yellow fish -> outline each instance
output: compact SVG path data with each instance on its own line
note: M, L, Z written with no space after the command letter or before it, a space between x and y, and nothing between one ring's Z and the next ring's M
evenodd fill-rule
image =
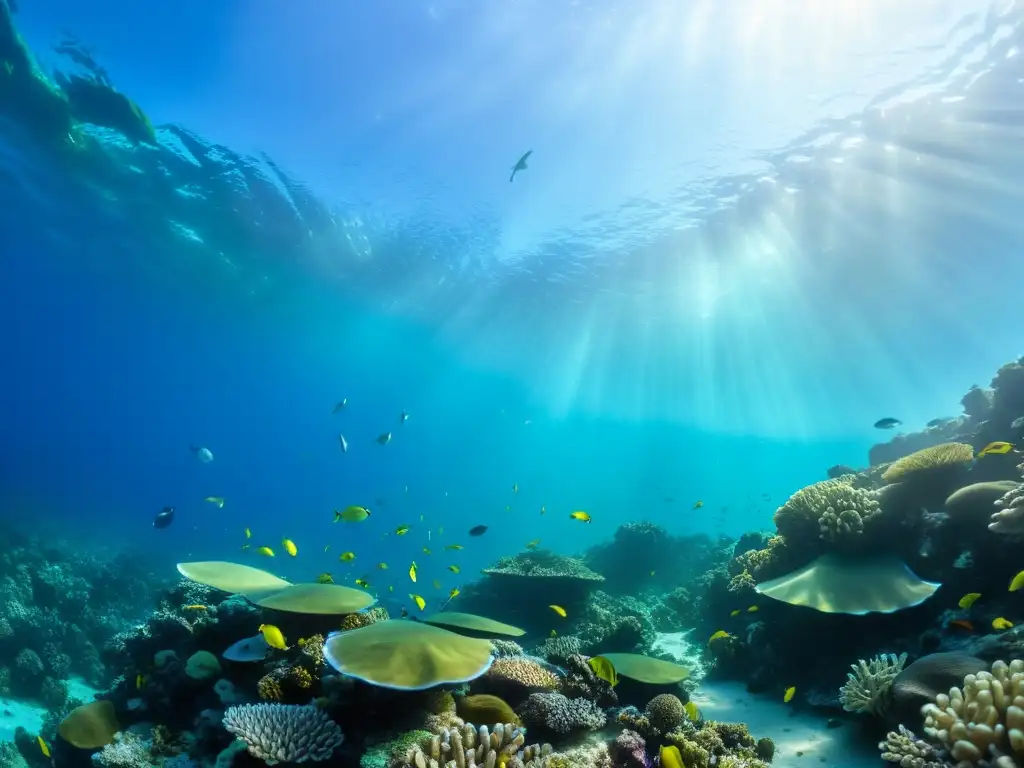
M401 525L394 531L395 535L400 536L407 534L411 527L407 525Z
M691 700L684 705L684 710L689 720L695 722L701 719L700 711L696 704Z
M540 514L543 515L546 513L546 506L544 505L543 504L540 510Z
M753 613L758 611L760 607L756 605L752 605L747 608L747 612L749 613Z
M437 589L441 589L442 586L440 580L436 579L434 579L432 583L434 588Z
M694 504L692 508L694 510L702 508L704 506L704 502L701 500L697 500Z
M741 611L740 609L736 609L732 611L731 610L730 616L732 617L736 617L740 615Z
M341 510L334 509L334 523L342 521L347 522L362 522L369 518L371 514L370 510L364 507L353 505Z
M321 584L333 584L334 580L331 574L327 572L318 575L317 582Z
M1015 576L1012 580L1009 586L1009 591L1012 592L1017 591L1024 587L1024 570Z
M516 483L514 483L512 487L513 493L518 493L519 489L518 484Z
M199 604L192 604L184 607L184 610L189 611L200 611L204 612L208 611L207 605Z
M422 550L426 555L430 555L432 554L430 549L423 545Z
M606 681L614 688L618 682L617 674L613 664L608 659L603 656L593 656L587 662L596 677Z
M461 572L459 566L455 565L450 565L446 568L453 573L457 574Z
M550 605L549 607L557 614L561 617L564 618L568 615L564 608L558 605Z
M223 508L225 501L224 497L214 496L205 497L205 501L214 504L219 508Z
M369 582L366 579L358 578L353 581L358 586L368 589L370 586Z
M347 551L339 554L339 560L345 562L349 562L353 561L356 557L355 553L351 551Z
M287 553L289 555L293 557L297 556L297 547L293 541L286 538L282 540L282 546Z
M258 629L269 646L281 650L287 650L288 648L284 637L280 629L273 625L265 624L261 624Z
M415 603L420 611L424 610L426 603L423 597L413 594L408 595Z
M795 686L791 686L785 690L783 699L784 703L789 703L793 698L797 690Z
M269 557L274 557L275 555L274 551L270 548L266 546L260 546L256 551L258 554Z
M972 592L964 595L958 602L959 608L968 609L981 597L981 593ZM1013 591L1013 587L1011 583L1011 591Z
M570 514L570 518L583 522L587 523L591 523L591 516L587 512L583 511L575 511Z
M976 458L981 458L988 455L1006 454L1014 450L1014 445L1008 442L1002 441L996 441L988 444L978 453Z
M140 673L141 674L137 674L136 681L136 686L137 690L142 688L145 685L146 679L144 675Z
M534 550L538 547L541 540L540 539L536 539L530 541L526 543L525 548L528 550Z
M463 545L457 544L450 544L445 546L445 550L454 550L456 551L464 549Z
M449 599L453 599L457 597L461 594L459 589L458 588L454 588L450 591L449 595Z
M679 749L674 745L661 745L659 755L659 761L661 768L685 768Z
M41 736L37 736L37 742L39 746L40 750L44 757L48 758L52 757L48 746Z
M414 584L417 580L417 573L418 569L416 564L414 561L411 565L408 573L411 580Z
M1014 624L1008 620L1002 617L998 617L992 621L992 625L993 629L999 630L1003 630L1013 628Z
M249 549L251 545L247 543L241 546L241 548L243 551Z
M554 629L552 629L549 636L552 637L556 637L557 635L557 631Z
M388 566L386 562L382 562L378 563L377 568L381 570L387 570Z
M246 527L244 530L246 539L249 539L253 536L249 527Z
M709 643L721 639L725 639L730 637L729 633L723 630L717 630L709 639Z

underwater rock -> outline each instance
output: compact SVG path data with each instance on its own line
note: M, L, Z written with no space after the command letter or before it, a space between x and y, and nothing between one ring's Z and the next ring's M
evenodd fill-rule
M973 483L957 490L948 497L945 503L945 508L951 522L971 526L985 527L989 522L991 515L998 511L994 504L1001 498L1016 487L1017 483L1011 480Z
M890 691L890 702L884 713L887 722L894 727L903 724L915 731L919 731L922 723L921 708L934 700L938 694L947 692L952 687L961 685L965 676L988 668L988 664L981 659L964 653L950 652L930 654L917 660L903 669L893 681Z

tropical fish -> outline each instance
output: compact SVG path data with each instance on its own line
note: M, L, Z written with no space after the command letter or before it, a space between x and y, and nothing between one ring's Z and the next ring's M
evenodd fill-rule
M1012 592L1017 591L1024 587L1024 571L1020 571L1012 580L1009 586L1009 591Z
M41 736L37 736L37 742L41 752L44 757L48 758L52 757L51 756L50 750L47 744Z
M274 557L275 555L274 551L270 547L262 546L256 549L257 554L264 556L270 557Z
M317 582L321 584L333 584L334 580L332 576L329 572L324 572L317 577Z
M509 181L511 183L514 179L516 174L521 171L526 170L528 167L527 162L532 153L533 149L530 149L520 157L513 167L511 173Z
M525 548L528 550L535 550L539 545L541 541L540 539L535 539L526 543Z
M734 609L736 610L731 611L730 616L732 617L736 617L740 615L742 610L738 609Z
M245 536L248 540L249 539L253 536L249 527L246 527L244 530Z
M453 573L457 574L461 572L459 566L453 564L448 566L447 565L447 569Z
M760 607L756 605L752 605L747 608L747 612L749 613L753 613L758 611Z
M347 398L343 398L342 400L336 403L332 410L332 414L335 414L345 409L347 405Z
M481 536L488 530L488 526L484 525L479 525L474 527L469 530L469 535L475 537Z
M399 420L400 425L404 424L408 420L409 416L408 411L403 410L400 415Z
M409 594L410 599L414 601L420 611L424 610L426 603L423 597L413 594Z
M681 754L677 746L673 745L661 745L659 753L659 765L663 768L686 768L682 760Z
M692 509L695 509L694 510L702 508L704 504L703 500L698 500L693 504Z
M269 646L281 650L287 650L288 648L284 637L280 629L273 625L265 624L261 624L258 629Z
M873 426L878 429L891 429L903 423L898 419L891 417L885 417L875 422Z
M426 555L430 555L432 554L430 549L423 545L422 550Z
M340 449L341 447L342 452L347 452L349 445L347 440L343 434L339 433L338 437L339 443Z
M460 550L464 549L463 545L457 544L450 544L445 546L445 550Z
M382 562L378 563L377 568L381 570L387 570L388 566L386 562Z
M458 588L454 588L450 591L449 596L449 600L453 599L457 597L461 594L460 590Z
M293 557L297 556L297 547L293 541L287 538L282 539L282 546L287 553L289 555Z
M215 504L219 508L223 508L225 501L225 497L215 496L207 496L204 500L209 503Z
M349 562L353 561L356 557L355 553L351 551L347 551L339 554L339 560L345 562Z
M783 699L784 703L789 703L793 698L796 692L796 686L791 686L785 690Z
M519 490L518 484L514 483L512 487L512 491L517 494Z
M370 585L366 579L358 578L353 581L358 586L369 589Z
M552 638L557 636L557 631L554 629L553 628L550 632L549 637L553 637Z
M411 580L414 584L417 580L417 574L418 568L415 562L413 562L410 567L408 573Z
M1006 454L1010 452L1014 449L1014 445L1008 442L1002 441L996 441L988 444L978 452L976 458L981 458L988 455L993 455Z
M136 689L139 690L145 685L146 679L144 675L140 673L136 677Z
M548 606L557 614L561 617L564 618L568 615L564 608L558 605L553 604Z
M597 678L607 681L614 689L618 682L617 674L613 664L605 656L593 656L587 662Z
M391 441L392 437L392 432L383 433L376 438L376 442L381 445L385 446Z
M1013 628L1014 624L1008 620L1002 617L997 617L992 621L992 625L993 629L999 630L1003 630Z
M214 457L212 453L208 448L192 445L191 444L190 449L192 452L201 463L209 463L213 461Z
M950 628L962 629L969 632L975 631L975 626L969 620L963 619L955 619L948 622L947 626Z
M721 639L725 639L731 637L729 633L723 630L717 630L709 639L709 643Z
M196 611L207 612L209 608L205 605L201 604L193 604L191 605L184 606L183 610L188 611Z
M341 510L334 509L334 523L341 521L354 523L364 521L370 517L371 513L369 509L361 506L354 505L347 507Z
M244 551L249 549L251 545L248 543L241 545L241 549Z
M395 529L394 533L398 536L402 536L408 533L410 529L410 525L401 525Z
M434 579L432 583L433 587L436 589L441 589L442 586L440 580L436 579Z
M972 592L964 595L958 602L959 608L968 609L981 597L981 593ZM1013 591L1013 586L1011 583L1011 591Z
M570 518L576 520L586 523L590 523L592 518L587 512L583 511L575 511L570 514Z
M691 700L684 705L684 710L689 720L693 722L699 721L701 718L701 714L699 709L695 703Z
M160 529L167 528L173 521L175 511L174 507L165 506L156 516L153 522L153 527Z

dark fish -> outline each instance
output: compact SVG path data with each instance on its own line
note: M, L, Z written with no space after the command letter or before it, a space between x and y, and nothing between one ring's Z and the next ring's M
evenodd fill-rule
M532 153L532 149L526 152L517 162L513 168L509 181L512 182L517 172L527 169L527 161Z
M891 429L903 423L896 418L886 417L875 422L874 427L880 429Z
M175 509L172 507L164 507L156 516L153 522L153 526L156 528L167 528L173 521Z
M488 529L488 526L484 525L479 525L474 527L469 530L469 535L475 537L483 535Z

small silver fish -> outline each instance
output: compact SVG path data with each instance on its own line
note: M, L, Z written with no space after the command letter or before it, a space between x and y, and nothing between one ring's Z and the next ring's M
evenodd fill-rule
M338 438L340 447L343 452L348 452L348 442L343 434L339 433Z

